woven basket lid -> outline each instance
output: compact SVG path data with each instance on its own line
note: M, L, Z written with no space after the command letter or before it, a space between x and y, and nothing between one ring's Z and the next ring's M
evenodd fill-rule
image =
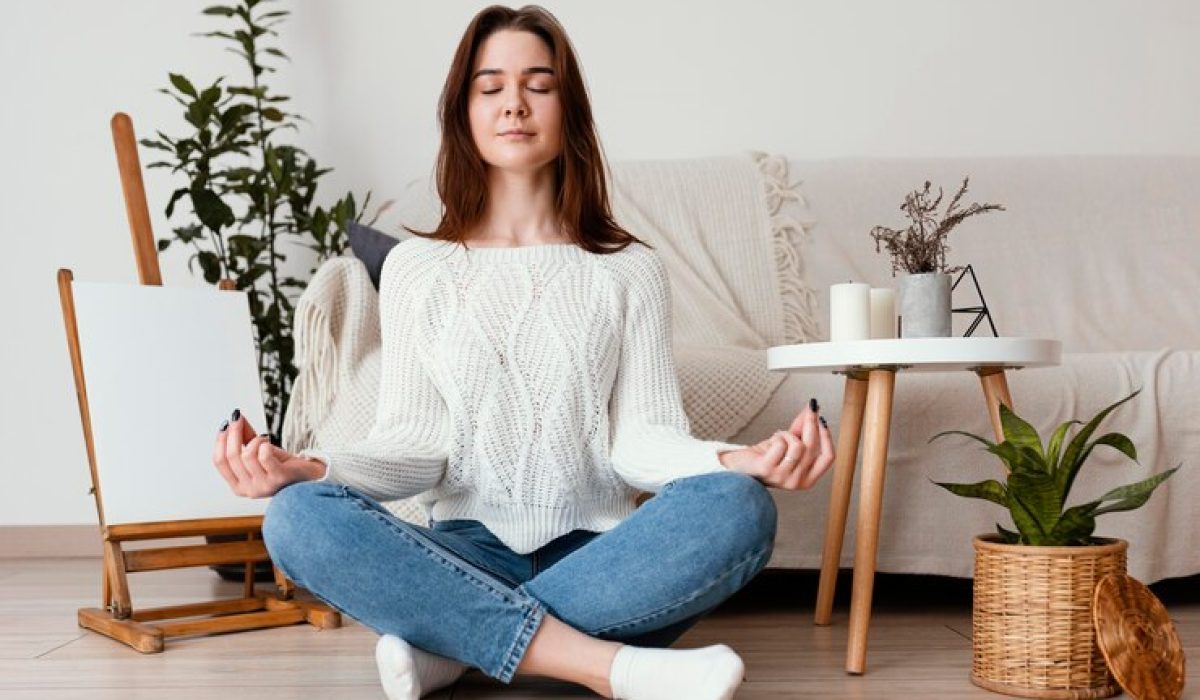
M1185 659L1176 629L1161 601L1142 583L1124 573L1112 573L1102 578L1095 588L1092 613L1098 645L1118 683L1136 700L1176 700L1181 697L1185 678Z

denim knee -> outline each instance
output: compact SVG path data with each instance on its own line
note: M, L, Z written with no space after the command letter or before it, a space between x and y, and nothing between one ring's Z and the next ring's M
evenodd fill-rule
M701 496L708 519L712 526L710 532L716 539L741 552L765 551L764 564L772 551L777 528L777 510L775 502L766 486L754 477L735 472L718 472L680 481L678 487L687 488L686 483L695 480L696 495Z
M273 496L265 512L262 530L264 542L274 563L292 578L291 573L297 555L312 549L305 543L310 543L312 534L306 531L313 526L320 499L329 495L333 485L325 482L307 481L289 484Z

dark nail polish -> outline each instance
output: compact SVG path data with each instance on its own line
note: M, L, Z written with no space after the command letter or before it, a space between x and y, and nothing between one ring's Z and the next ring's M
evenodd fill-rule
M223 432L228 428L229 422L227 420L222 423L220 427L219 432Z
M241 416L240 409L235 409L232 414L232 416L231 421L236 422L240 417Z
M828 424L826 420L823 416L819 416L819 420L822 426L828 428Z
M811 411L816 412L820 409L817 401L815 398L810 398L809 406Z
M257 437L270 438L269 433L262 433Z

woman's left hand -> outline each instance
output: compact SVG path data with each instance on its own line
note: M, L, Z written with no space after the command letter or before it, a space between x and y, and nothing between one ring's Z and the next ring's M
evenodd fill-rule
M824 421L812 407L814 400L799 413L786 431L781 430L759 443L742 449L721 453L718 458L729 470L753 476L768 486L789 490L810 489L834 462L835 456L832 435Z

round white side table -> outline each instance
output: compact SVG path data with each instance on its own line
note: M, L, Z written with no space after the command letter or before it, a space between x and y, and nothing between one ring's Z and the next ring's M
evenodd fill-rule
M1061 361L1061 342L1054 340L1019 338L942 338L894 339L812 343L770 347L768 351L768 369L795 372L831 372L846 375L846 380L815 615L816 625L829 625L860 438L863 444L863 471L859 497L846 670L855 675L865 672L866 648L873 588L896 371L974 371L979 377L996 439L1003 440L998 404L1013 405L1004 371L1012 369L1054 366Z

